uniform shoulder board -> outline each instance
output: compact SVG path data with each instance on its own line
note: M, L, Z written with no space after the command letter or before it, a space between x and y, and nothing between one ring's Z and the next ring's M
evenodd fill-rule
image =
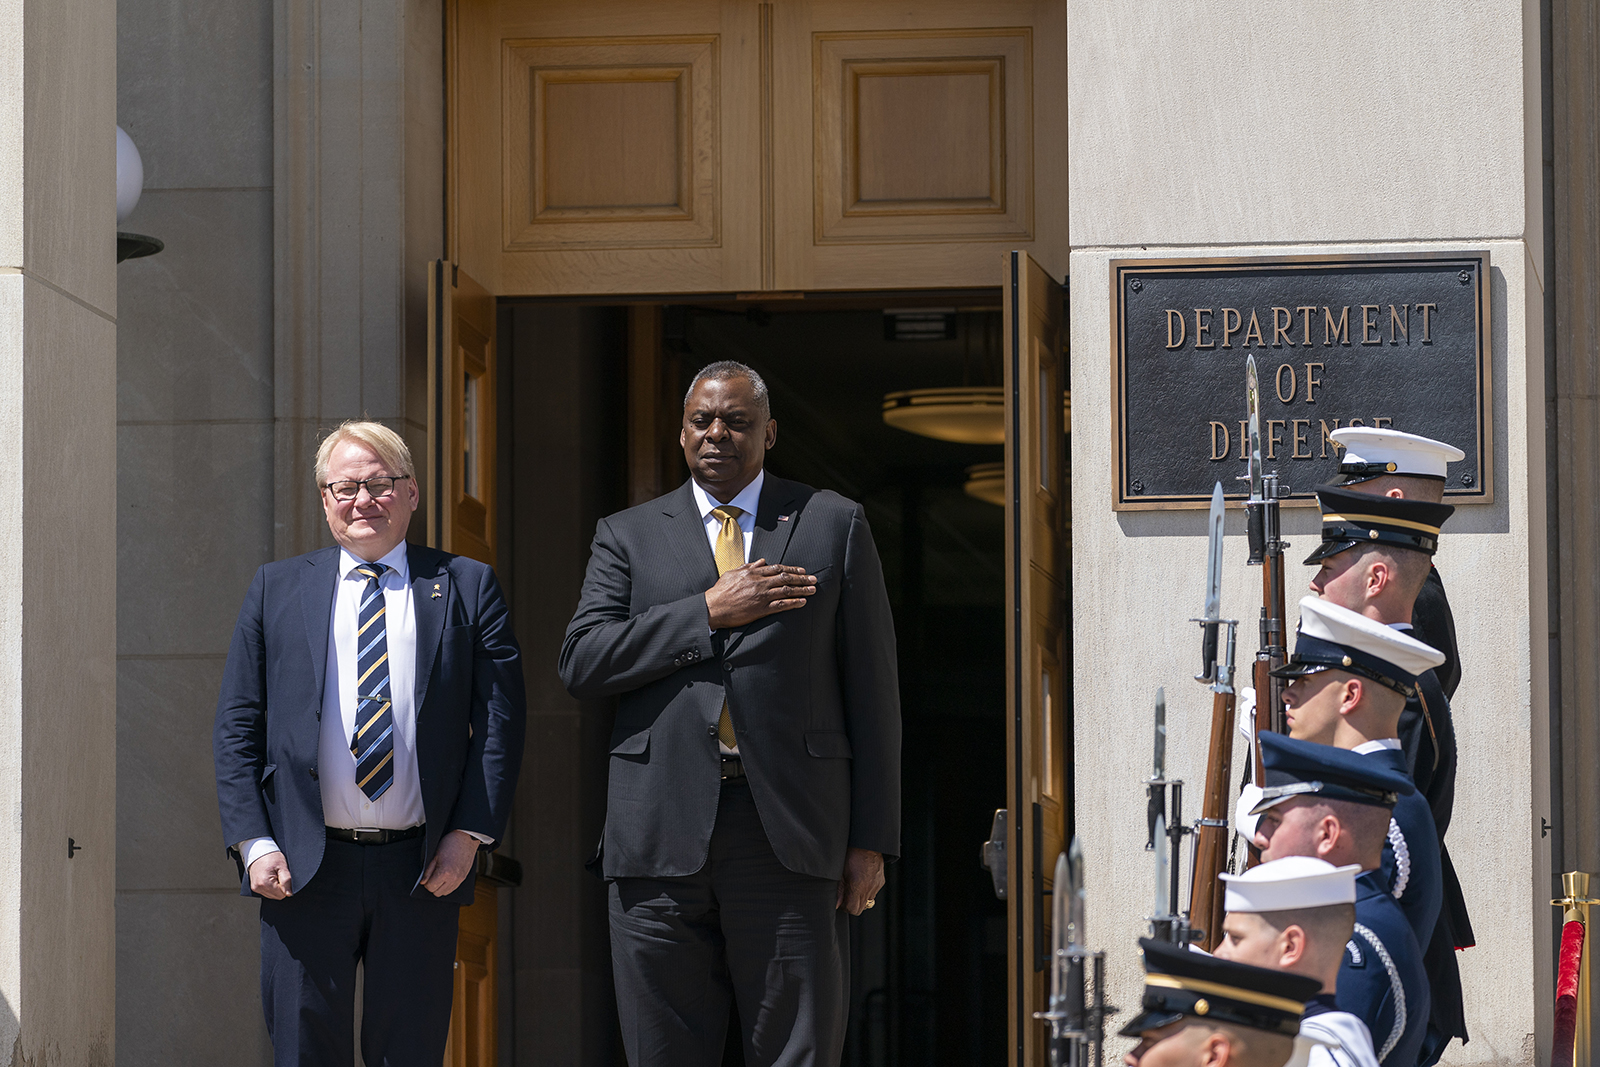
M1346 948L1350 959L1350 963L1353 968L1360 968L1364 967L1365 958L1362 949L1353 938L1347 944Z

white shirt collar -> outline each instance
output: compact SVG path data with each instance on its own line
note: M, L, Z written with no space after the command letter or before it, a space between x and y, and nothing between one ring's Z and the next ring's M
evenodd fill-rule
M408 542L403 541L378 561L395 572L402 584L409 582L408 553ZM355 568L365 562L341 546L339 566L341 580L346 579Z
M1403 746L1398 738L1387 738L1367 741L1351 750L1358 754L1366 754L1388 750L1398 750Z
M1413 630L1413 624L1408 622L1400 622L1398 623L1391 623L1387 624L1389 627L1401 632Z
M759 499L765 476L763 468L746 488L740 491L728 504L742 509L741 525L748 516L752 523L759 505ZM716 500L691 477L691 487L702 521L708 516L713 509L723 505Z

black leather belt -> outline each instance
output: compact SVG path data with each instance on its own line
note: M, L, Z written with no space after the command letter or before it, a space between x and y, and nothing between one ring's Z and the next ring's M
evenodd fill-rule
M724 755L721 758L721 780L744 779L746 774L740 757Z
M419 825L404 829L378 829L362 830L332 827L326 827L326 835L328 839L365 845L380 845L412 839L421 836L424 832L424 825Z

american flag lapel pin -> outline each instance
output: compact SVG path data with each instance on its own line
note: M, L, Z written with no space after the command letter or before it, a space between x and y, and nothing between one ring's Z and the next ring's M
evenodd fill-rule
M790 515L786 514L777 517L777 521L782 522L786 522L790 520Z
M435 583L433 587L432 599L437 599L442 598L441 585L440 583Z

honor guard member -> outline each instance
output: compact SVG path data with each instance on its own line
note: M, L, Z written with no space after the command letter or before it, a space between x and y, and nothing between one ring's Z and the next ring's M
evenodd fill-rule
M1271 673L1292 680L1284 693L1289 736L1359 753L1403 775L1408 773L1396 730L1405 699L1415 691L1418 676L1442 660L1440 652L1386 625L1314 596L1300 601L1300 627L1291 661ZM1384 877L1420 944L1427 944L1433 935L1442 899L1440 848L1431 813L1422 795L1413 792L1396 803L1384 847L1383 866Z
M1448 505L1400 497L1354 493L1343 487L1323 486L1317 490L1323 514L1323 542L1306 562L1320 565L1311 588L1325 599L1398 629L1407 628L1438 542L1439 529L1454 509ZM1423 671L1400 717L1398 733L1414 783L1428 804L1439 840L1443 895L1439 921L1432 932L1421 940L1434 993L1433 1012L1423 1067L1431 1065L1451 1037L1468 1040L1456 950L1474 946L1475 940L1462 891L1445 843L1452 812L1456 763L1456 743L1449 703L1435 671ZM1421 464L1395 462L1402 469L1414 469ZM1442 471L1443 459L1435 452L1437 468Z
M1339 866L1358 863L1363 871L1357 878L1354 935L1347 944L1337 981L1337 1005L1366 1023L1382 1067L1415 1067L1425 1036L1430 1007L1429 987L1419 946L1404 915L1385 883L1380 867L1391 812L1398 798L1415 792L1406 775L1366 755L1268 732L1259 735L1264 771L1263 799L1252 810L1261 816L1253 838L1265 862L1292 856L1311 856Z
M1225 960L1152 939L1140 939L1146 975L1140 1012L1120 1032L1121 1036L1138 1038L1140 1043L1123 1058L1128 1067L1276 1067L1286 1064L1294 1050L1306 1001L1318 993L1320 980Z
M1220 874L1225 886L1224 939L1215 952L1216 957L1312 978L1321 983L1320 991L1306 1003L1299 1034L1313 1043L1308 1050L1308 1067L1377 1067L1378 1063L1369 1029L1359 1018L1338 1008L1336 1000L1337 980L1346 945L1354 933L1357 863L1338 867L1318 858L1292 856L1261 864L1240 875Z
M1386 428L1346 427L1333 430L1329 436L1343 451L1339 474L1331 483L1364 494L1397 497L1431 503L1442 503L1448 463L1463 460L1465 452L1447 443ZM1447 658L1436 674L1447 697L1452 699L1461 678L1453 615L1437 568L1432 566L1415 605L1413 622L1417 638L1441 650Z

